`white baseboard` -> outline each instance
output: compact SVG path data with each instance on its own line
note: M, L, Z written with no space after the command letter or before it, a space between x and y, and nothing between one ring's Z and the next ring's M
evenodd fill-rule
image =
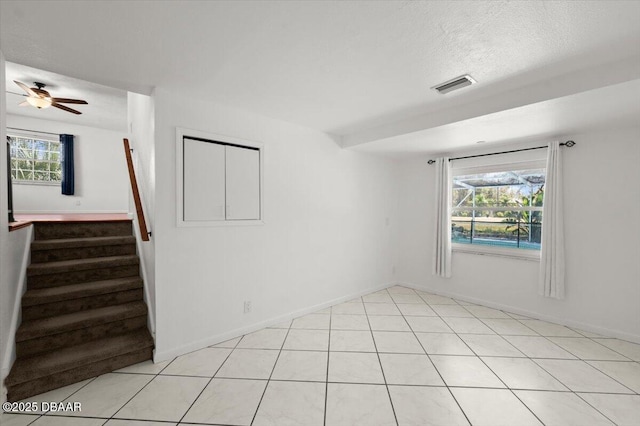
M470 297L452 292L446 292L432 289L426 286L403 282L398 282L397 285L403 286L439 295L453 298L472 303L517 314L566 326L601 335L604 337L612 337L636 343L640 343L640 335L610 329L596 325L548 315L542 314L513 306L502 304L479 298Z
M229 340L261 329L266 327L284 322L334 305L340 303L377 291L390 287L395 284L387 284L354 293L312 306L295 311L240 328L235 329L228 332L213 336L171 349L162 351L154 350L154 363L169 360L181 355Z

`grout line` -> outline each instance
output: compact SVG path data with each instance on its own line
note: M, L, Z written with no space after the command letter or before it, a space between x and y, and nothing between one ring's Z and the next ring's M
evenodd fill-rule
M380 357L380 353L378 351L377 345L372 328L370 332L376 353L376 356L379 362L380 367L384 382L385 388L387 392L392 410L393 415L397 425L399 425L395 409L388 384L386 378ZM363 302L363 307L370 329L371 325L367 310L366 311L366 306Z
M331 327L333 316L333 307L330 307L329 330L328 336L327 357L326 379L325 390L325 399L323 415L323 426L326 426L327 412L328 396L329 374L329 369L331 346Z

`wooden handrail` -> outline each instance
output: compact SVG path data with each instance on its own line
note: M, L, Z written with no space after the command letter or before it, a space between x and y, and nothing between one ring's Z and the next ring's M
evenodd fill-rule
M134 169L130 145L128 139L124 137L124 147L132 190L140 232L142 241L149 241L150 232L148 232L141 201Z

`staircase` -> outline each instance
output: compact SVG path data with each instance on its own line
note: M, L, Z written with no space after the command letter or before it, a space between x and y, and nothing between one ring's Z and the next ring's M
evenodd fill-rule
M16 360L6 382L9 401L16 401L152 358L153 340L147 328L147 307L143 299L143 284L139 274L139 260L136 254L135 239L132 235L132 221L73 222L34 222L35 239L31 246L31 264L27 270L27 290L22 299L22 322L16 333Z

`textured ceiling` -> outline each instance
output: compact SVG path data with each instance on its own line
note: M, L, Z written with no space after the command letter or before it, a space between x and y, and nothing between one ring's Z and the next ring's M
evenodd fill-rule
M589 1L519 2L507 1L335 1L149 2L62 1L18 2L0 1L1 47L7 60L114 87L144 93L158 86L343 136L354 145L389 136L388 132L371 133L371 129L493 98L504 98L498 104L514 107L510 98L522 87L544 87L544 81L632 57L640 57L640 1ZM464 73L472 74L479 84L444 96L431 91L429 87ZM479 109L476 115L496 112ZM398 128L399 135L408 130Z

